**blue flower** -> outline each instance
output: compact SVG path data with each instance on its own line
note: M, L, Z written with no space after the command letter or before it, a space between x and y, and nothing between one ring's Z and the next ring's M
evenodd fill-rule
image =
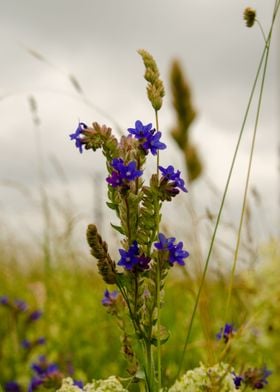
M29 340L25 339L21 341L21 345L24 349L29 350L32 346L32 344Z
M236 331L236 330L233 326L233 324L226 323L225 326L220 329L219 333L216 334L216 338L219 340L221 340L223 338L225 343L227 343L229 339L233 336Z
M5 306L9 304L9 300L7 296L1 296L0 299L0 304Z
M136 139L140 140L140 145L145 152L147 154L150 150L153 155L156 155L158 150L162 150L166 148L166 145L160 141L161 136L161 132L155 130L152 125L151 123L145 125L139 120L138 119L135 123L135 128L128 128L128 132L133 135L134 135Z
M184 250L183 249L183 242L179 242L177 245L173 245L169 250L169 261L172 265L176 262L180 265L185 265L184 259L188 257L190 253Z
M149 264L151 260L151 258L146 256L142 253L140 255L140 252L137 241L134 241L132 245L129 247L128 251L122 250L124 249L119 249L119 252L121 256L121 258L118 263L118 265L122 266L128 270L134 270L143 271L147 269L149 269Z
M163 175L163 178L168 181L172 181L174 184L174 188L178 188L185 192L187 192L184 181L180 176L181 172L178 170L175 172L174 166L170 165L166 168L159 166L159 168Z
M78 388L83 389L83 382L79 380L73 380L73 385L77 386Z
M133 135L134 135L136 139L142 139L147 138L150 136L152 128L153 128L152 124L150 123L146 125L142 125L144 124L139 120L138 119L135 123L135 128L128 128L128 132Z
M171 265L172 265L176 262L181 265L185 265L184 259L188 257L190 253L184 250L183 249L183 242L179 242L178 244L175 244L176 239L174 237L166 238L164 234L160 233L159 233L159 242L157 242L153 245L159 250L166 251L166 249L169 253L169 257L168 260L170 264Z
M58 366L54 363L49 363L44 355L40 355L38 359L38 362L31 365L32 370L34 370L37 375L45 376L58 371Z
M158 151L158 150L162 150L166 148L166 145L158 140L161 138L161 132L150 133L146 138L146 140L141 146L147 153L149 149L153 155L156 155Z
M83 122L79 122L78 126L75 132L74 133L69 135L71 140L75 140L75 145L79 150L81 154L83 152L82 148L83 144L83 140L82 135L83 131L89 127L84 123Z
M33 377L31 380L31 381L28 388L28 392L32 392L39 388L41 384L42 385L44 381L42 378L38 377Z
M258 369L259 368L249 369L244 373L244 379L245 385L249 385L252 389L262 389L264 388L267 383L268 385L267 377L271 375L272 373L271 371L266 368L266 366L263 366L265 367Z
M236 389L240 389L238 388L242 385L241 384L244 380L244 378L242 376L238 375L234 372L232 372L233 380Z
M22 389L21 388L19 384L15 381L11 381L7 382L4 386L4 391L7 392L21 392Z
M175 237L166 238L163 233L159 233L158 238L159 238L159 242L155 243L154 245L157 249L162 250L169 250L173 245L176 239L175 238Z
M111 165L114 170L112 172L110 176L106 178L106 180L112 187L116 187L124 185L126 185L127 182L132 181L139 177L143 174L143 171L139 170L137 170L137 166L135 161L132 161L126 165L124 163L123 159L119 158L116 158L112 160Z
M41 310L34 310L36 311L32 311L29 315L27 319L27 322L32 322L37 320L40 319L43 313Z
M118 263L118 265L122 266L126 269L128 270L132 270L134 266L138 263L139 250L138 246L137 241L134 241L133 243L128 250L129 251L122 250L124 249L119 249L119 252L121 256L121 258Z
M120 293L116 290L110 292L106 289L104 293L104 296L102 300L102 305L106 306L110 306L115 302L118 297Z

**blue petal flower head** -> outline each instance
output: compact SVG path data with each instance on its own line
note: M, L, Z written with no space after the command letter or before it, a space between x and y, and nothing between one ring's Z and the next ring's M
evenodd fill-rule
M168 250L169 252L169 263L172 265L176 262L181 265L185 265L184 259L188 257L190 253L184 250L183 249L183 242L179 242L178 244L175 244L176 239L174 237L166 238L164 234L160 233L159 234L159 242L157 242L153 245L159 250Z
M38 377L33 377L31 380L31 381L28 388L28 392L32 392L39 388L43 383L43 379L42 379Z
M9 298L6 296L1 296L0 299L0 304L5 306L9 304Z
M75 132L74 133L69 135L71 140L75 140L75 145L79 150L81 154L83 151L82 146L83 148L83 143L82 132L89 127L84 123L83 122L79 122L78 126Z
M152 124L150 123L146 125L142 125L144 124L139 120L138 119L135 123L135 128L128 128L128 132L133 135L134 135L136 139L141 139L148 138L150 135L153 128Z
M15 381L11 381L7 382L4 386L4 391L7 392L21 392L22 390L19 384Z
M160 142L161 134L161 132L154 132L156 133L152 133L147 137L145 142L141 145L143 149L144 149L147 153L149 149L153 155L156 155L158 151L158 150L162 150L166 148L166 146L164 143Z
M104 296L102 300L102 305L106 306L110 306L115 302L119 295L119 292L116 290L110 292L106 289L104 293Z
M236 330L233 326L233 324L226 323L225 326L220 329L219 333L216 334L216 338L219 340L221 340L223 338L225 343L227 343L230 338L235 334Z
M37 338L34 342L35 345L44 345L46 342L46 338L44 337L41 337Z
M159 238L159 242L155 243L154 245L157 249L162 250L169 250L173 245L176 239L173 237L167 238L163 233L159 233L158 238Z
M169 249L169 261L172 265L176 262L180 265L185 265L184 259L188 257L190 253L184 250L183 249L183 242L179 242L177 245L173 245L172 248Z
M174 166L170 165L166 168L159 166L159 170L162 172L163 176L166 180L174 182L175 189L176 188L178 188L185 192L187 192L184 181L180 176L181 172L178 170L175 172Z
M114 169L110 176L106 178L106 180L112 187L116 187L124 185L127 182L132 181L139 177L143 174L143 171L139 170L137 170L137 165L135 161L132 161L125 165L123 159L119 158L116 158L112 160L111 165Z
M122 250L124 249L119 249L119 252L121 256L121 258L118 263L118 265L122 266L126 269L128 270L132 270L134 266L138 263L139 250L138 246L137 241L134 241L133 243L128 250L129 251Z
M31 365L32 370L34 370L37 375L42 376L48 376L52 374L53 373L58 371L58 366L54 363L49 363L44 355L42 355L38 357L38 362Z
M41 318L43 313L41 310L34 310L36 311L32 311L29 315L27 319L27 322L33 322Z
M82 381L78 380L73 380L73 385L77 386L78 388L83 389L83 385L84 386Z
M241 384L244 380L244 378L242 376L238 375L234 372L232 372L233 380L234 384L236 389L239 389L241 385Z

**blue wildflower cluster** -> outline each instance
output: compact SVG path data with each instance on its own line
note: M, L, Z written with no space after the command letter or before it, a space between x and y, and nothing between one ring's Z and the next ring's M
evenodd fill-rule
M164 234L160 233L159 232L158 240L159 238L159 242L157 242L153 245L160 251L167 251L168 253L168 261L171 266L176 262L180 265L185 265L184 259L188 257L190 253L184 250L183 249L183 242L179 242L178 244L175 244L176 239L173 237L167 238Z
M135 161L133 161L125 165L123 159L119 158L114 158L111 163L111 168L112 166L113 170L111 174L106 180L112 187L116 187L127 186L130 181L134 181L136 178L140 177L143 173L143 171L139 170L137 170L137 166Z
M247 387L251 387L253 390L258 389L263 389L268 382L267 378L273 373L264 366L263 368L250 368L241 374L237 374L234 372L232 372L233 381L236 389L240 389L243 385ZM223 339L226 344L235 336L237 330L231 323L226 323L220 330L216 335L216 337L219 341Z
M18 349L22 351L17 352L19 359L23 361L23 365L26 365L30 361L38 346L46 345L46 338L42 336L34 337L33 325L43 316L43 312L39 309L32 309L23 299L12 299L7 296L0 296L0 304L2 308L11 313L12 318L15 322L15 325ZM54 388L59 387L62 381L64 374L59 370L58 365L53 362L49 362L44 355L40 355L37 360L37 361L31 364L31 368L33 375L28 386L28 392L31 392L37 390L42 386L45 388L54 390ZM13 373L11 379L8 379L4 384L4 392L22 392L26 390L16 378L20 378L21 374L17 375ZM78 385L79 381L78 382L74 385Z
M123 266L126 270L132 270L136 268L141 271L143 271L149 268L149 264L151 260L151 258L144 255L145 254L140 254L139 246L138 245L137 241L134 241L132 245L129 247L128 251L122 250L124 249L119 249L119 252L121 256L121 258L118 263L119 266Z
M156 155L159 149L160 150L166 149L166 145L160 141L161 136L161 132L157 131L153 127L151 123L145 125L139 120L138 119L135 123L135 128L128 128L128 132L132 135L137 139L139 140L140 147L144 150L145 154L148 154L149 150L152 154L152 155Z
M175 237L166 238L163 233L159 233L159 227L161 216L160 211L163 201L169 201L181 191L187 192L181 173L171 165L164 167L158 165L159 151L166 149L166 145L161 141L162 133L154 128L151 123L145 124L137 120L134 127L128 128L128 135L124 135L119 142L112 134L110 128L94 123L92 129L84 123L79 123L78 128L70 137L75 143L80 152L84 149L96 151L100 147L106 159L106 166L109 173L106 179L108 186L108 206L115 211L120 224L111 224L123 237L122 246L119 250L120 258L116 263L110 256L106 242L102 240L95 225L89 225L87 235L92 255L98 259L98 270L107 284L117 284L119 290L110 291L106 289L102 302L108 312L116 316L117 322L123 333L123 351L129 363L129 374L137 374L138 362L132 349L131 333L123 316L125 306L129 314L136 335L141 338L149 351L148 345L154 345L156 340L167 341L168 337L166 332L163 339L153 336L153 328L157 323L157 315L159 303L159 292L163 290L165 278L170 267L176 263L183 266L189 254L183 247L183 243L176 241ZM150 152L153 156L158 155L156 173L151 176L149 185L144 185L143 170L147 156ZM118 272L117 267L122 267L122 272Z
M245 388L249 386L250 387L254 390L259 389L263 389L268 383L267 379L272 373L271 371L266 368L266 366L262 367L264 368L250 368L240 375L238 375L234 372L232 373L234 384L236 388L236 389L240 389L244 384Z
M233 325L233 324L226 323L224 327L223 326L217 334L216 333L216 338L219 340L223 339L226 344L232 337L233 337L236 332L236 330Z

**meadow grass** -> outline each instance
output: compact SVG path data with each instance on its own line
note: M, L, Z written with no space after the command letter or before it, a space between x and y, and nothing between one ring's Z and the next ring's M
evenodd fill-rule
M92 255L98 259L98 269L106 284L115 284L121 292L102 297L104 286L93 261L79 263L78 252L71 248L64 256L61 252L52 253L52 248L61 248L63 244L58 241L53 243L51 205L44 187L44 168L39 158L39 184L41 199L41 209L45 226L41 246L42 256L36 259L30 250L28 266L18 263L14 248L3 247L1 262L0 347L0 382L3 386L13 379L25 386L34 375L31 369L39 355L45 355L55 366L55 383L68 375L83 382L117 375L129 390L157 391L170 387L183 372L198 367L201 361L209 369L218 363L226 362L226 372L213 382L213 391L219 391L224 379L232 373L231 366L241 374L245 384L241 389L261 389L265 386L268 391L278 391L280 383L279 372L280 355L275 348L279 345L279 319L278 314L280 297L279 280L275 273L280 259L279 241L270 241L261 251L262 264L258 265L252 260L247 260L252 269L237 269L237 261L240 257L241 232L244 225L253 155L268 60L272 30L280 2L276 0L270 32L265 38L265 44L251 92L232 161L203 269L190 274L187 268L179 273L169 269L176 262L182 265L189 253L180 249L181 254L171 261L175 246L175 238L160 238L161 204L185 189L178 172L165 173L160 166L159 150L167 147L159 141L159 116L164 90L155 61L146 50L139 50L146 68L147 94L155 113L155 129L138 121L130 133L137 136L136 141L125 137L119 144L107 127L94 123L92 129L82 122L71 136L81 153L83 148L95 150L102 147L107 161L109 207L116 211L121 225L112 227L123 235L120 265L125 272L117 272L108 252L107 245L99 235L95 225L89 225L88 240ZM261 82L255 124L250 149L243 200L231 272L222 269L210 270L210 258L215 258L214 247L217 231L221 226L221 218L231 177L253 97L259 78ZM198 153L186 132L196 113L191 105L189 92L180 75L177 63L172 70L178 87L183 87L174 102L178 115L178 126L171 132L184 153L189 182L194 181L203 172ZM139 178L149 149L156 158L156 173L151 178L150 187L145 187ZM63 248L67 250L72 229L69 218L72 214L66 209L65 221L67 228ZM199 233L194 232L194 254L200 259ZM127 330L123 315L123 305L127 307L132 329ZM39 125L35 102L30 100L35 126ZM258 369L271 369L273 374L266 386L267 370L263 370L261 381ZM78 92L84 97L77 80L71 75L70 80ZM252 23L253 10L247 8L247 23ZM43 317L29 321L39 310L43 310ZM132 259L129 252L135 251L133 268L128 264ZM186 99L186 107L181 106L180 94ZM137 135L141 127L146 132L145 137ZM100 306L105 297L108 312ZM157 250L152 250L152 244L159 239ZM112 314L116 317L118 326L112 324ZM51 384L51 390L57 390L60 384ZM142 356L137 349L139 342L143 349ZM5 391L17 390L6 384ZM132 225L138 221L138 232ZM191 208L192 222L196 218ZM148 263L153 262L147 267L139 262ZM169 271L169 281L165 279ZM142 209L137 208L141 201ZM39 336L43 343L37 341ZM121 350L126 360L120 354Z

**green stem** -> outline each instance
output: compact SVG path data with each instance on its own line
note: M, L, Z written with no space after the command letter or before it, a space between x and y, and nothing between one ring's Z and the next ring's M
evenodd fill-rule
M273 15L273 18L268 38L266 41L266 53L263 71L261 82L260 91L258 100L256 117L255 121L253 134L250 152L245 186L241 213L238 230L233 262L228 293L226 305L225 316L225 320L227 323L227 320L231 298L232 296L233 284L239 252L241 238L241 234L242 230L245 213L247 202L247 197L252 165L253 156L254 152L257 131L263 94L265 79L267 71L267 66L268 62L271 39L272 30L275 18Z
M158 382L158 391L160 391L161 387L161 342L160 338L161 334L161 322L160 315L161 317L160 306L161 308L160 293L161 271L161 265L159 261L159 259L157 263L156 277L157 281L156 284L156 290L157 312L157 337L158 335L157 344L157 360ZM157 200L156 207L156 211L157 235L159 232L159 200ZM159 182L159 151L157 151L157 172L158 184ZM155 111L156 123L156 128L157 132L159 130L159 126L158 113L159 112Z
M265 56L267 48L267 43L263 50L256 74L252 89L249 98L244 117L235 149L232 161L226 183L222 199L213 233L210 244L205 264L201 281L191 317L188 330L185 341L181 358L180 363L178 368L177 377L178 378L181 372L185 354L189 343L192 328L200 297L202 289L205 279L208 268L211 255L216 235L224 205L228 190L232 174L240 144L243 134L249 111L252 101L262 66ZM273 18L273 21L269 35L268 39L269 41L271 37L273 24L279 7L279 1L275 6Z

